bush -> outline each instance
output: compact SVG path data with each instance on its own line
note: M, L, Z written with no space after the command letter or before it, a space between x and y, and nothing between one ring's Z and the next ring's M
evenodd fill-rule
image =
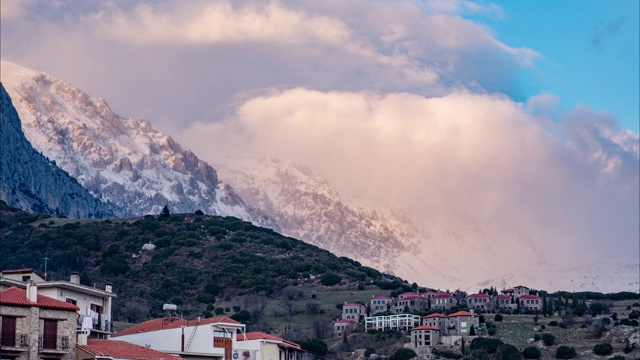
M326 343L319 339L314 339L307 341L296 341L303 349L319 357L322 357L326 355L328 351L328 347Z
M611 319L607 317L605 318L601 318L601 322L603 325L607 325L611 324Z
M630 321L630 325L635 327L639 326L639 324L638 320L634 320L636 319Z
M492 328L488 328L487 332L489 336L493 336L497 333L497 329L494 327L490 327Z
M625 357L620 355L615 355L617 356L610 357L609 360L626 360L626 358Z
M576 356L576 352L575 348L566 346L560 346L556 351L556 358L559 359L571 359L575 357Z
M623 350L624 353L626 354L630 353L633 349L633 346L629 343L627 342L624 347Z
M565 322L562 322L558 324L559 327L565 329L567 328L567 326Z
M503 315L498 313L494 317L494 321L497 322L502 322L503 320Z
M499 359L504 360L520 360L522 357L518 349L514 346L510 344L504 344L500 346L498 350L500 355Z
M251 316L251 314L248 310L244 309L231 316L231 319L235 320L239 322L244 323L250 320Z
M549 322L549 326L558 326L558 321L552 320L554 321L551 321Z
M544 342L545 346L551 346L554 344L555 340L555 336L549 333L544 333L542 336L543 344Z
M332 286L340 283L342 279L339 274L331 273L326 273L322 276L321 281L322 285L328 286Z
M607 343L601 343L594 346L593 351L596 355L609 355L613 352L613 348L611 344Z
M525 349L522 354L525 359L539 359L541 355L541 354L540 350L536 347L534 346L530 346Z
M407 348L400 348L395 351L388 359L391 360L407 360L415 358L417 355L414 350Z
M218 309L217 307L214 311L216 315L220 315L224 313L224 309L220 307Z
M631 320L624 318L626 319L622 319L618 322L620 323L618 324L625 325L631 326Z
M470 348L472 351L476 350L483 349L489 354L495 354L500 346L504 344L501 340L492 338L476 337L478 338L473 339L471 343Z

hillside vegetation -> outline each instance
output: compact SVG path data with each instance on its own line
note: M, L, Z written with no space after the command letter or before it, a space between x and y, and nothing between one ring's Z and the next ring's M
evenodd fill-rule
M189 318L213 316L232 307L233 299L255 298L245 303L265 302L269 299L290 298L290 288L299 286L307 291L319 293L329 286L346 291L365 291L365 300L381 286L388 290L408 286L398 278L384 274L345 257L337 257L327 251L236 218L190 214L147 216L141 218L112 220L77 220L26 213L2 203L0 209L1 240L0 245L3 255L0 260L0 268L5 269L29 267L43 271L43 257L49 257L48 269L49 279L67 279L72 271L80 272L82 284L101 287L110 282L118 296L114 304L114 320L136 322L163 315L162 305L169 302L178 305L180 315ZM244 312L241 320L249 322L251 314ZM286 309L287 316L296 314ZM226 306L218 309L216 302Z

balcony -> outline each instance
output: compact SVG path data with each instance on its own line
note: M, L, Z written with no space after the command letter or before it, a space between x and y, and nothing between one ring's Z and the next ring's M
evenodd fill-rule
M60 354L69 352L71 348L70 337L68 336L62 336L52 335L54 336L46 335L39 335L38 340L38 348L40 353Z
M113 333L113 326L112 322L108 320L104 320L104 314L103 317L99 323L93 325L93 327L90 331L95 331L108 333L111 334ZM83 317L78 318L77 327L77 329L79 332L82 328L82 321Z
M29 346L29 335L25 333L6 332L1 334L0 343L3 349L7 351L26 351Z

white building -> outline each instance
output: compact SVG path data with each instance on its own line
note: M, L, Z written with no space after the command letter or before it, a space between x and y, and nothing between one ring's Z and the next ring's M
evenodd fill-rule
M238 359L250 359L255 350L255 360L302 360L306 358L305 352L298 344L272 335L260 332L253 332L244 334L238 334L238 349L234 349L234 353L238 354Z
M392 329L400 331L407 331L412 328L419 326L421 321L421 317L417 315L407 314L396 314L394 315L365 317L365 326L366 330L381 330Z

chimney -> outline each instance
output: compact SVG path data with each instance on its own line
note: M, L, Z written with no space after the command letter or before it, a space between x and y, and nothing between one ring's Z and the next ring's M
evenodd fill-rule
M37 285L33 280L29 280L27 284L26 291L26 295L27 299L31 302L37 302Z
M113 292L112 291L112 284L108 283L105 286L105 291L109 293Z
M76 284L80 284L80 276L78 272L72 272L70 276L70 282Z

